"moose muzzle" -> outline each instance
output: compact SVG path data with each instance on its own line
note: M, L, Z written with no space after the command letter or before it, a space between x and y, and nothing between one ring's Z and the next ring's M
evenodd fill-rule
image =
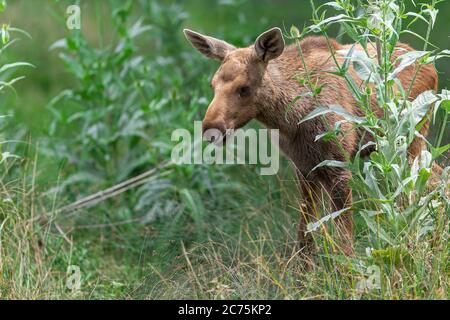
M211 121L204 120L202 125L203 137L204 140L209 142L210 143L218 144L219 145L223 143L225 139L226 135L226 128L224 123L220 121L215 121L209 122Z

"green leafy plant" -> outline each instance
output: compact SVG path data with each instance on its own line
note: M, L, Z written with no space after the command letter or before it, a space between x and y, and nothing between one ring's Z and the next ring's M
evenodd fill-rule
M350 50L332 53L337 68L333 74L343 77L365 116L357 117L344 111L341 106L327 106L317 109L302 121L306 121L330 113L335 113L358 129L373 137L373 141L361 146L354 160L346 155L347 162L326 161L319 165L346 168L352 172L351 186L356 200L352 208L332 213L316 223L310 225L310 231L316 231L326 222L351 209L355 215L363 218L368 229L370 248L375 248L373 256L390 255L399 248L415 246L434 237L435 232L448 222L450 210L449 188L450 178L450 166L441 171L434 162L449 149L450 145L441 146L443 134L446 128L449 111L449 90L443 90L439 93L430 91L425 92L412 101L408 101L412 87L404 88L396 76L408 66L416 65L413 83L422 66L450 56L450 50L429 49L433 47L429 40L437 17L437 1L418 4L419 12L408 12L404 3L392 0L366 1L343 0L328 2L317 8L311 0L314 11L314 24L301 33L294 26L291 30L291 37L297 41L310 32L322 33L329 41L328 29L337 23L355 43L361 45L362 51L356 50L354 45ZM423 120L429 113L434 121L439 108L445 112L437 143L433 144L419 133L424 124ZM424 41L422 51L404 53L393 63L393 53L402 34L410 34ZM407 150L416 137L424 139L428 147L411 164L408 160ZM427 34L423 37L411 31L409 27L419 21L428 25ZM384 117L378 118L370 103L372 91L376 92L379 107L383 109ZM340 127L316 137L339 142ZM359 87L347 72L351 64L364 85ZM375 147L375 151L366 160L361 155L367 147ZM370 56L368 46L376 46L378 59ZM338 15L328 16L329 8L336 10ZM338 62L337 55L344 56L344 64Z
M14 84L26 77L22 76L15 76L15 72L22 67L33 67L33 65L29 63L20 61L18 62L0 63L0 94L3 94L5 89L12 90L15 94ZM21 34L31 38L29 34L20 29L12 27L7 24L2 24L0 32L1 38L0 45L0 58L4 58L6 51L19 39L14 35ZM18 157L14 155L9 151L5 151L0 153L0 164L5 169L5 162L10 158L14 158ZM6 9L7 5L6 1L0 1L0 14ZM4 140L0 144L0 151L4 149L5 145ZM6 118L6 116L2 116L0 119L2 122Z

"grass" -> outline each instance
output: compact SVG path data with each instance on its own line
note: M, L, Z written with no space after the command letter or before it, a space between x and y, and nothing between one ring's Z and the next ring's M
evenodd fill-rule
M81 222L75 223L63 217L49 215L46 221L36 221L38 206L32 209L33 194L25 183L24 189L14 191L21 196L1 206L3 216L1 230L2 247L0 292L3 299L189 299L195 298L212 299L448 299L450 284L449 271L449 220L443 215L440 226L428 242L409 242L408 256L394 259L390 257L367 257L365 248L371 245L362 219L357 217L356 239L357 257L350 259L321 251L312 270L306 270L296 254L296 225L298 214L295 205L294 181L278 180L270 186L261 181L241 191L250 195L263 186L270 190L268 202L263 199L249 199L227 210L208 212L201 240L187 238L185 234L193 233L190 226L182 231L178 226L176 235L168 233L172 223L161 221L155 225L141 226L133 224L122 224L123 220L103 221L99 217L107 208L78 213L76 220L88 221L88 226ZM373 265L379 266L382 273L380 290L358 292L356 284L369 278L368 267ZM83 274L81 292L73 292L66 288L66 270L69 265L79 265Z
M61 17L45 20L45 25L26 19L26 10L37 9L28 1L11 3L9 19L30 31L37 25L48 31L34 34L36 40L23 40L19 49L4 57L8 61L17 56L36 65L38 71L26 71L32 78L17 85L18 95L2 95L2 113L11 113L16 121L7 122L2 134L2 149L21 156L1 163L0 194L0 299L179 299L190 298L225 299L448 299L450 293L449 232L450 228L448 212L437 212L433 217L434 229L421 238L415 233L404 233L400 224L398 245L377 245L383 242L360 214L355 214L355 257L348 258L330 250L333 244L323 231L314 233L319 252L312 269L306 268L296 253L297 224L299 215L297 185L288 162L283 160L280 174L274 177L261 177L254 166L201 166L169 167L147 184L93 207L70 214L58 213L56 209L81 197L108 187L162 163L170 156L172 130L179 127L189 128L194 120L201 119L210 98L208 80L213 67L193 53L181 38L182 25L200 25L215 31L214 19L202 21L198 3L165 2L161 5L142 0L131 9L118 0L90 10L83 34L60 32ZM228 37L237 44L248 44L259 31L253 25L270 26L275 23L263 17L267 12L242 13L245 29L235 29L235 7L214 5ZM143 68L133 68L131 77L120 77L124 62L114 61L115 53L108 47L124 39L128 42L126 62L143 55ZM128 113L143 135L122 131L123 135L113 140L108 138L124 128L117 125L121 116ZM81 289L73 291L67 287L69 265L81 267ZM129 37L130 28L138 19L137 11L153 31L135 38ZM119 83L117 98L112 100L98 85L112 77ZM48 47L61 36L80 46L48 53ZM296 19L308 21L311 12L299 7L286 13L287 25ZM51 106L50 100L65 88L70 88L78 99L61 100ZM94 144L86 129L99 128L99 124L107 124L107 129ZM448 40L444 20L439 18L433 36ZM94 17L105 11L116 12L113 19L96 24ZM439 61L442 83L448 83L448 65ZM46 12L62 12L65 3L46 5ZM392 222L379 219L376 226L395 229ZM99 60L108 64L94 74L89 73ZM127 110L124 102L130 93L137 93ZM194 11L194 19L186 20L185 11ZM61 53L66 54L65 65L58 59ZM83 74L74 72L81 61ZM28 48L40 43L46 44L35 50ZM3 143L17 138L21 143ZM448 2L440 9L445 12Z

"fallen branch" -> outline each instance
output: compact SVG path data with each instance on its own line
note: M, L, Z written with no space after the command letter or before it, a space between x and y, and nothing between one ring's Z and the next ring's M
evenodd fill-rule
M150 170L140 175L125 181L114 186L110 188L81 199L73 203L56 210L56 213L70 213L81 209L88 208L92 207L106 200L117 196L129 190L137 187L146 183L156 176L154 175L159 171L168 167L172 163L168 161L163 163L157 167Z

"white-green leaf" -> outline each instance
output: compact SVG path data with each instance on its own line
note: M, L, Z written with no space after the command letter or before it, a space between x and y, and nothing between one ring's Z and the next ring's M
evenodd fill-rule
M328 2L323 5L325 6L329 6L337 10L344 10L344 9L341 4L338 3L334 1L330 2Z
M321 21L317 24L310 26L309 29L314 32L319 32L322 27L338 22L350 21L354 21L355 19L352 18L345 14L339 14L339 15L331 17L328 18Z
M316 222L312 223L310 223L307 225L307 229L306 233L310 233L315 231L325 223L329 221L329 220L333 220L335 219L344 213L350 210L352 208L346 208L339 211L334 212L322 218Z
M421 20L426 23L428 24L428 21L421 15L417 13L413 12L408 12L404 15L409 16L411 16Z
M361 117L356 116L350 113L338 105L332 105L328 106L318 107L315 109L309 114L302 119L299 123L300 124L321 116L325 115L329 113L334 113L342 117L346 120L353 123L357 123L359 124L365 122L366 119Z
M433 122L435 122L437 113L440 107L442 106L445 110L446 112L450 112L450 107L447 111L447 106L450 106L450 90L442 90L441 94L436 95L441 99L437 102L436 103L435 108L433 114Z
M400 72L401 72L406 68L413 64L419 59L430 53L427 51L412 51L404 54L396 60L400 60L400 63L389 76L389 80L396 79Z
M2 163L11 158L13 158L18 159L19 157L15 155L10 153L11 152L4 152L0 154L0 163Z
M428 64L433 63L440 59L445 58L450 58L450 50L446 49L448 50L444 50L435 55L433 55L425 59L425 64Z
M0 73L2 73L10 69L19 67L24 66L33 67L35 66L29 63L23 62L17 62L15 63L7 64L3 65L0 69Z
M423 11L424 13L428 13L430 15L431 19L431 24L432 28L434 27L437 17L439 10L438 10L434 8L430 8Z
M311 170L312 171L314 171L322 167L328 167L341 168L345 169L348 168L348 163L340 161L332 160L325 160Z
M415 122L415 125L421 121L425 116L428 111L429 111L430 105L438 101L438 97L434 94L432 90L428 90L430 91L426 91L421 94L413 101L412 105L412 109L411 111L413 114Z
M369 57L367 55L364 51L358 50L353 50L353 48L349 50L339 50L337 53L345 57L345 60L351 60L354 69L360 79L364 81L377 82L378 78L374 78L377 74L376 70L376 66L373 60Z

